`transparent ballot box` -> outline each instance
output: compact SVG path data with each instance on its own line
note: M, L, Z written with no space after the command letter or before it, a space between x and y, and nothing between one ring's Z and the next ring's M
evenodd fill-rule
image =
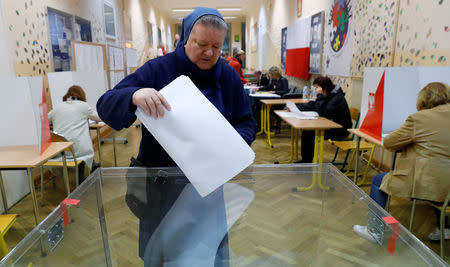
M382 209L332 165L295 164L291 165L256 165L250 166L229 182L202 198L178 168L102 168L97 170L23 240L1 261L0 266L267 266L448 266L445 262ZM357 235L353 230L354 224L365 225L369 224L374 243Z

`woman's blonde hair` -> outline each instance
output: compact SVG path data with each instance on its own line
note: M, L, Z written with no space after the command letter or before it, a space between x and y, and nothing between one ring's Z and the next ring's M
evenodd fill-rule
M425 109L430 109L442 104L450 103L450 88L446 84L439 82L433 82L428 84L419 92L416 104L416 107L418 111Z
M281 71L278 67L274 66L270 68L269 71L268 71L271 76L275 75L281 77L282 75Z
M63 101L65 101L70 97L74 99L75 99L86 102L86 96L84 91L80 86L74 85L69 88L67 92L63 97Z

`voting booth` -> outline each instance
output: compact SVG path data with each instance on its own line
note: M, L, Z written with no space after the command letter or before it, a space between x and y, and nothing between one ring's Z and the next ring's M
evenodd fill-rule
M105 77L105 71L101 70L93 70L87 71L86 70L82 71L58 72L48 73L49 86L52 100L52 105L55 106L63 101L62 99L68 90L72 85L77 85L81 87L86 94L86 100L90 107L96 110L96 104L101 95L106 92L107 88L107 84L106 80L101 77Z
M47 114L47 107L43 85L43 77L0 77L0 83L2 86L2 96L0 99L0 107L2 114L0 121L4 127L0 134L0 147L23 146L36 146L36 154L43 153L50 143L50 133ZM15 203L29 192L24 171L7 171L5 170L1 172L3 179L9 206Z
M450 67L403 67L375 68L367 67L364 72L364 76L360 118L361 124L360 130L365 133L379 140L385 135L397 129L404 123L408 116L416 112L416 102L418 94L423 87L432 82L442 82L450 85Z
M316 165L253 165L240 172L236 177L202 198L178 168L99 168L32 231L0 262L0 266L67 266L75 264L79 266L143 266L143 261L148 266L216 266L276 266L448 266L437 255L423 244L331 164L324 164L321 169ZM376 244L353 233L353 224L367 225L368 213L375 220L380 234ZM164 195L169 200L163 205L153 206L147 200L159 192L170 192ZM304 192L296 192L291 189L300 186L309 186L314 176L321 178L321 183ZM139 232L140 219L153 224L154 232ZM139 256L139 239L145 233L150 234L143 244L143 255Z

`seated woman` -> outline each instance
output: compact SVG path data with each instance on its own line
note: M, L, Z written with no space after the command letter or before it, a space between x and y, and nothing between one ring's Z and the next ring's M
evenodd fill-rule
M385 137L383 147L393 150L401 150L396 159L395 168L392 172L378 174L373 179L369 196L382 207L385 207L388 195L438 202L444 201L450 189L450 180L448 174L450 163L450 124L448 120L450 116L450 91L448 86L442 83L435 82L427 85L420 91L416 105L418 111L408 117L402 126ZM354 230L357 234L375 243L371 224L372 220L368 220L369 226L354 225ZM428 237L432 240L440 240L439 224L440 212L436 210L438 226ZM446 224L445 239L450 239L450 230Z
M279 95L282 96L287 93L289 92L289 87L288 80L282 76L281 70L278 67L274 66L269 69L268 73L270 78L270 81L268 85L264 86L261 87L256 90L261 91L269 91L270 93L274 93Z
M79 166L79 179L81 183L84 179L84 167L86 164L90 171L93 165L94 152L89 131L88 120L89 119L97 121L101 121L96 112L86 102L86 95L82 88L78 86L71 86L63 97L63 102L56 105L48 114L49 121L53 124L53 131L63 136L68 140L74 142L73 148L77 159L84 161ZM69 153L66 158L71 159L72 155Z
M345 138L348 134L347 129L352 127L351 117L348 105L345 98L345 94L339 85L334 85L329 77L320 76L313 81L313 84L316 88L317 97L315 101L311 101L305 104L297 104L298 108L302 111L316 111L321 116L340 124L343 128L326 130L325 133L325 139ZM314 152L314 131L303 130L301 138L301 149L302 163L312 163Z

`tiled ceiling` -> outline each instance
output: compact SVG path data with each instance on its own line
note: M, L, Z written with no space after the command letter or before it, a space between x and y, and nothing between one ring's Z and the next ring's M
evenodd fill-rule
M173 11L179 9L192 9L199 6L214 8L218 9L225 8L240 8L240 10L219 10L222 15L226 21L241 21L245 20L245 15L247 12L248 2L252 0L226 0L228 1L220 0L150 0L159 10L165 14L167 18L171 20L171 23L181 23L181 19L185 16L191 12L189 11Z

